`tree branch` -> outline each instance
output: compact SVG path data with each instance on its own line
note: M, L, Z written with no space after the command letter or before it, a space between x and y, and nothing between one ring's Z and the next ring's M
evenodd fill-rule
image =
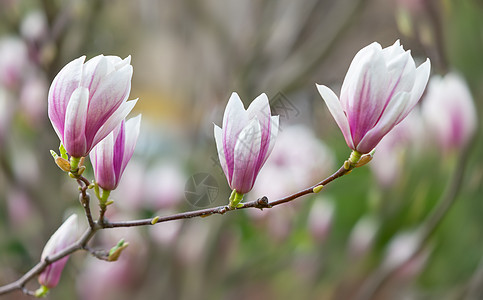
M314 193L314 188L320 186L324 186L336 179L348 173L351 170L341 166L339 170L319 183L293 194L270 202L265 196L256 200L244 203L242 206L235 209L232 209L227 205L187 212L175 214L163 217L158 217L146 219L130 221L110 222L106 221L102 224L99 224L104 228L127 227L153 225L174 220L187 219L197 217L205 217L217 214L225 214L226 212L250 208L259 208L257 209L270 208L288 202L292 201L302 196L309 194Z
M85 211L89 223L89 227L84 233L80 239L60 252L41 261L20 278L14 282L0 287L0 295L6 294L15 290L25 290L24 286L30 280L39 274L49 265L79 250L86 250L93 254L99 254L86 245L99 229L119 227L127 227L151 225L169 221L199 217L204 217L216 214L223 214L229 211L238 210L248 208L259 208L257 209L270 208L291 201L308 194L315 193L314 188L326 185L336 179L350 172L354 167L346 161L345 166L340 167L339 170L319 183L293 194L283 198L269 202L267 197L263 197L256 200L245 203L241 207L234 209L230 209L228 205L176 214L164 217L159 217L147 219L121 222L109 222L104 219L102 223L93 221L89 206L89 196L86 191L90 182L84 176L77 176L76 178L81 188L80 198ZM320 187L317 191L316 192L320 191Z

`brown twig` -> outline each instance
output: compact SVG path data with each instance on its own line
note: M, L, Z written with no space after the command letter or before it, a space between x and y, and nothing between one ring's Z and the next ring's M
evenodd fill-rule
M215 214L223 214L229 211L238 210L248 208L256 208L261 209L268 208L294 200L300 197L314 192L314 188L326 185L336 179L348 173L354 167L346 168L343 165L339 170L322 181L308 188L283 198L270 202L268 201L267 197L263 197L256 200L245 203L241 207L234 209L230 209L228 205L176 214L164 217L156 217L157 222L153 222L153 218L148 219L120 222L110 222L104 221L101 223L92 221L94 225L90 225L81 238L70 246L50 257L47 257L32 268L20 278L14 282L0 287L0 295L6 294L15 290L23 290L26 283L39 274L49 265L74 252L81 250L86 250L95 256L99 258L95 253L100 252L93 250L86 245L99 229L119 227L127 227L151 225L169 221L208 216ZM76 179L84 183L81 189L81 196L83 188L87 189L89 182L87 179L81 176L77 176ZM90 210L89 205L84 206L86 213L90 215ZM92 220L92 216L88 216L88 220Z
M80 175L77 177L77 181L79 185L80 189L79 200L83 208L84 208L85 212L90 228L94 229L94 228L96 224L93 219L92 216L90 208L90 196L87 192L90 183L87 178L84 177Z
M164 222L182 219L187 219L197 217L205 217L217 214L224 214L230 211L239 210L249 208L259 208L257 209L269 208L288 202L292 201L300 197L314 192L314 188L320 186L324 186L336 179L346 174L349 170L341 166L338 171L322 181L312 186L291 195L270 202L265 196L256 200L244 203L242 206L235 209L230 209L228 205L205 209L175 214L163 217L156 217L157 219L155 223L153 218L132 221L106 222L100 224L103 228L126 227L153 225Z

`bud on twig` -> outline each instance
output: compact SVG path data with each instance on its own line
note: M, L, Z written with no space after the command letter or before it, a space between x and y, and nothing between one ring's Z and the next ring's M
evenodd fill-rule
M122 252L129 244L130 243L125 242L124 239L121 239L118 243L117 245L110 249L108 259L108 261L117 261L119 257Z

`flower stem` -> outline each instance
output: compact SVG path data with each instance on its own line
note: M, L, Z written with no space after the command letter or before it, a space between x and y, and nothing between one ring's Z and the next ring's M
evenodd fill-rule
M48 294L49 290L49 288L43 285L41 285L41 287L35 291L34 295L36 295L34 296L38 298L42 298L44 297Z
M239 193L234 189L231 194L229 200L229 208L231 209L235 209L239 207L240 205L240 203L243 198L244 194Z
M77 171L79 166L79 161L80 163L81 158L73 157L70 158L71 172L74 174L76 174Z
M356 165L360 159L362 155L363 154L355 150L353 150L350 156L349 161L353 167L354 165L355 167L355 163Z

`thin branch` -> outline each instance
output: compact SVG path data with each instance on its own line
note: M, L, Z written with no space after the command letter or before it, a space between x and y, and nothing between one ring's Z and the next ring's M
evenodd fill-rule
M80 239L67 248L52 256L47 257L32 268L29 271L16 281L0 287L0 295L6 294L15 290L23 290L26 283L39 274L49 265L74 252L81 250L86 250L95 256L99 258L96 254L98 253L87 246L87 244L97 231L104 228L125 227L152 225L159 223L176 220L198 217L203 217L215 214L223 214L232 210L228 205L182 213L159 218L158 217L149 219L121 222L109 222L105 221L101 223L97 222L86 230ZM238 210L248 208L257 208L259 209L268 208L294 200L300 197L314 192L314 188L326 185L336 179L350 172L353 167L345 168L343 165L339 170L322 181L312 186L301 191L283 198L269 202L266 196L250 202L244 203L243 206L233 210ZM81 175L76 178L85 184L83 187L87 188L89 181ZM91 213L89 208L84 207L86 214Z
M85 211L85 212L88 222L90 228L94 229L95 225L96 225L92 217L91 211L90 208L90 196L87 192L90 183L87 178L83 177L84 176L79 175L77 179L80 189L79 200L81 204Z
M38 263L19 279L16 281L6 285L0 287L0 295L6 294L13 291L18 289L23 290L26 283L33 278L39 274L49 265L78 250L83 249L89 240L93 237L95 233L98 229L88 228L81 237L81 238L70 246L59 252L54 255L46 257L46 258Z
M230 211L239 210L249 208L259 208L257 209L270 208L288 202L292 201L302 196L309 194L314 193L314 188L320 186L324 186L336 179L348 173L350 171L343 166L338 169L338 171L322 181L312 186L291 195L273 201L269 201L265 196L256 200L244 203L242 206L235 209L230 209L228 205L193 211L180 213L163 217L159 217L132 221L108 222L107 221L100 225L104 228L125 227L143 226L148 225L153 225L169 221L199 217L205 217L217 214L224 214Z

